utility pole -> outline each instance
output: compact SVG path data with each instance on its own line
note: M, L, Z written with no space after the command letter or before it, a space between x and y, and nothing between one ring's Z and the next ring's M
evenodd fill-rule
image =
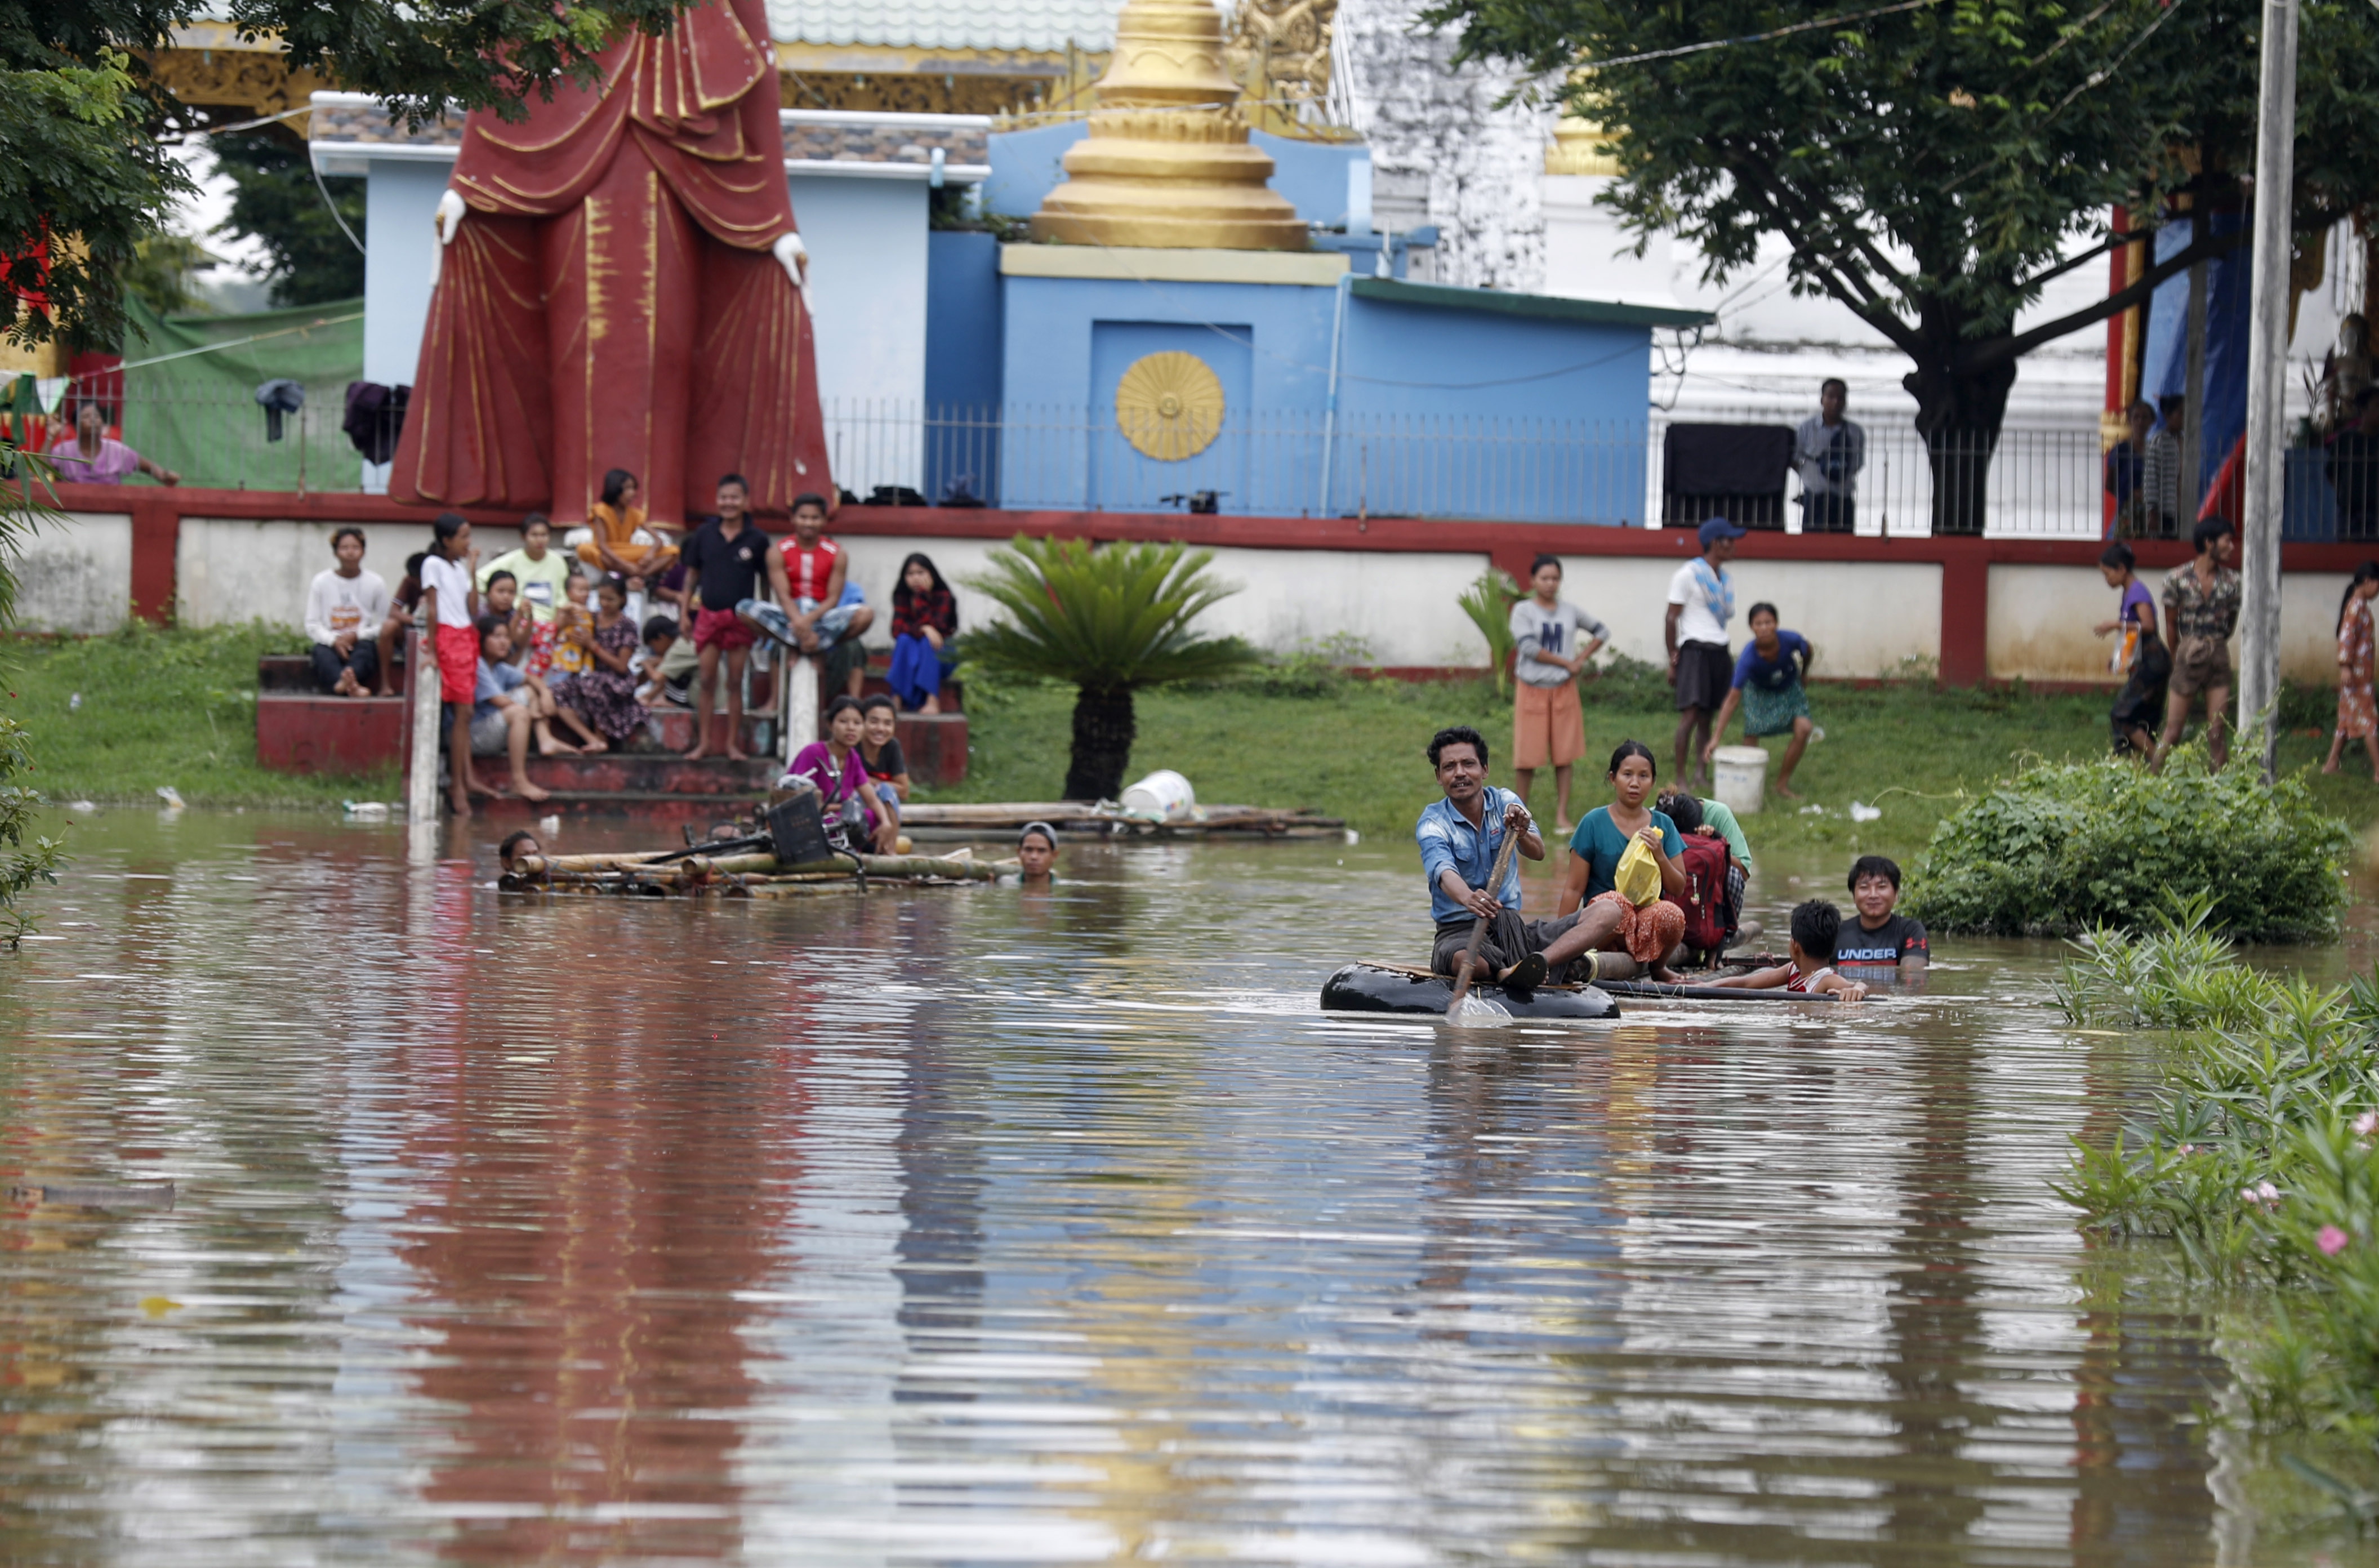
M2292 220L2293 140L2298 44L2296 0L2264 0L2254 199L2244 491L2240 730L2242 753L2251 739L2267 781L2275 772L2281 620L2281 542L2285 466L2284 401Z

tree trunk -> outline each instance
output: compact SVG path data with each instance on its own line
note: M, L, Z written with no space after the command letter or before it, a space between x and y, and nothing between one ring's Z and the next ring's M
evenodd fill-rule
M2008 396L2017 374L2013 359L1978 370L1962 370L1954 365L1957 350L1979 341L1966 336L1964 313L1936 301L1922 312L1926 351L1902 383L1919 404L1915 428L1924 436L1932 481L1931 532L1936 535L1981 535L1987 515L1988 470L2000 431ZM1987 337L2003 335L2012 323L2000 323Z
M1065 800L1089 802L1117 800L1122 790L1136 733L1134 694L1130 685L1104 688L1080 687L1072 718L1072 740L1069 768L1062 793Z

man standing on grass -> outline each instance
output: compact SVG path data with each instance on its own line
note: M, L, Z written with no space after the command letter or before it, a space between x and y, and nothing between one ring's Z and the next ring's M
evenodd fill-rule
M726 756L734 761L749 760L742 746L746 660L756 637L736 608L753 597L770 554L767 536L747 521L748 486L740 473L721 476L716 490L717 516L702 525L686 542L679 557L685 569L686 604L695 607L692 640L697 655L694 742L685 759L697 761L708 754L712 704L722 653L728 670Z
M2227 764L2226 714L2233 680L2228 644L2235 629L2241 604L2241 580L2229 564L2236 557L2236 538L2230 523L2216 516L2198 523L2192 537L2196 550L2194 561L2167 577L2162 593L2171 659L2165 727L2150 766L2158 769L2182 735L2192 699L2203 694L2205 702L2210 761L2216 770Z
M1517 860L1509 863L1501 887L1486 887L1507 838L1517 833L1516 853L1531 860L1544 859L1543 843L1520 797L1486 784L1488 744L1476 730L1460 725L1439 730L1426 748L1444 798L1422 810L1415 829L1435 923L1431 968L1439 974L1456 974L1478 917L1490 921L1479 946L1478 980L1496 982L1523 995L1542 983L1563 983L1572 961L1601 947L1616 931L1623 916L1615 904L1598 905L1554 920L1524 921Z
M371 694L380 677L377 643L362 636L368 627L376 633L389 613L392 597L382 578L362 567L367 543L361 529L348 525L334 532L332 542L338 565L319 573L310 585L303 621L311 640L312 667L319 689L327 694L363 696Z
M1709 740L1712 715L1732 690L1733 665L1726 633L1733 604L1733 583L1723 568L1745 531L1721 516L1703 522L1697 533L1702 555L1678 568L1670 584L1664 634L1679 719L1673 741L1675 781L1698 794L1700 760Z

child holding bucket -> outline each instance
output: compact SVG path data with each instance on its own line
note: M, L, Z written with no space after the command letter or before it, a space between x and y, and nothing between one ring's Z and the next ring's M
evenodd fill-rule
M1814 730L1805 690L1805 675L1814 660L1814 648L1801 633L1781 629L1779 612L1772 603L1761 602L1751 607L1748 619L1753 639L1738 657L1732 686L1715 719L1702 760L1711 762L1738 707L1744 709L1746 740L1786 734L1791 736L1777 780L1777 793L1786 799L1799 798L1789 783Z

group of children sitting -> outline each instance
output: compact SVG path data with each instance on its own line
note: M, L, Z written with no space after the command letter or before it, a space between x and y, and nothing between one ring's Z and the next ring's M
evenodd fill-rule
M1900 867L1886 856L1866 855L1854 862L1848 880L1856 918L1846 923L1839 908L1827 899L1808 899L1795 906L1790 916L1787 960L1710 980L1712 987L1750 990L1771 989L1835 996L1847 1001L1863 1000L1873 983L1920 979L1929 960L1929 938L1922 923L1894 911L1902 880Z

